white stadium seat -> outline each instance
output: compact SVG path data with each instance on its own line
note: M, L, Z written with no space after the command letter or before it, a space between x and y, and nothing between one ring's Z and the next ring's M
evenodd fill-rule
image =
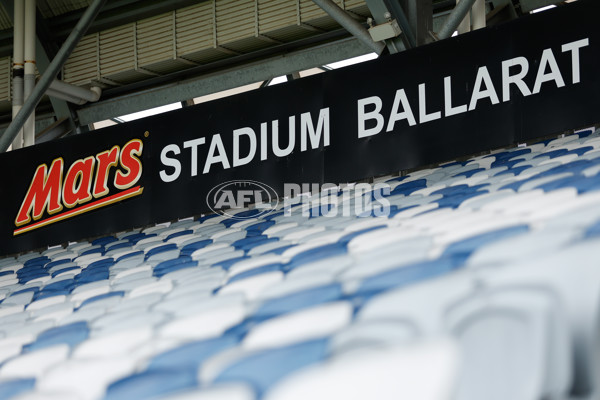
M333 215L331 209L316 209L325 204L354 205L364 197L350 186L326 199L315 193L310 197L315 203L296 206L289 217L280 212L241 220L226 216L184 220L138 229L0 260L0 400L15 392L19 399L93 399L155 398L221 400L363 399L500 400L596 399L600 394L600 270L597 265L600 240L600 134L590 131L416 171L404 176L386 176L374 180L390 184L389 215Z

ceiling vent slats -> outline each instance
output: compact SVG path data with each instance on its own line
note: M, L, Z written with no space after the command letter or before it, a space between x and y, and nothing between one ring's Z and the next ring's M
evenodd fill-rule
M176 21L176 36L177 56L189 55L213 48L215 43L214 34L213 11L213 6L212 2L204 2L197 5L177 10L175 15Z
M328 30L333 29L338 25L331 17L311 0L300 0L300 15L301 23L323 30ZM347 9L343 0L335 0L335 2L340 8Z
M48 1L38 1L38 7L42 15L46 18L50 18L86 7L90 5L91 0L50 0Z
M326 16L327 14L317 5L311 0L300 0L300 11L301 21L304 22L314 19ZM339 0L335 4L341 5Z
M12 25L12 20L9 15L5 12L4 8L0 8L0 30L12 29L13 23Z
M12 61L11 57L4 57L0 59L0 101L11 101L11 78Z
M216 0L216 20L217 44L221 45L255 36L256 19L255 10L255 0Z
M136 56L134 34L134 24L130 24L100 32L100 46L99 50L100 56L100 68L101 76L105 76L109 77L114 74L125 71L135 69L136 60Z
M289 42L308 37L324 30L335 29L339 27L331 18L310 0L206 0L190 6L142 20L85 36L76 47L63 68L63 78L66 82L83 86L94 84L110 86L139 81L149 77L182 70L194 64L206 64L239 54L243 54L276 44ZM44 17L51 17L88 6L91 0L51 0L37 3ZM0 58L0 102L10 100L11 72L10 57ZM368 17L368 9L364 0L335 0L339 6L359 16ZM4 14L0 11L0 27L4 22ZM44 9L50 2L52 7Z
M137 22L136 33L136 39L138 62L138 66L145 67L163 61L176 58L175 51L175 38L174 13L168 13Z
M298 6L290 6L290 1L282 0L258 0L259 33L269 35L269 33L291 26L297 26L299 21Z
M354 9L355 8L365 6L365 4L364 0L344 0L344 5L345 9L350 10Z
M368 7L363 0L345 0L345 9L351 13L356 14L354 15L360 16L366 19L371 15Z
M99 38L99 34L94 34L83 37L63 67L63 78L65 82L78 85L86 84L99 78L99 62L98 58L99 52L98 44Z

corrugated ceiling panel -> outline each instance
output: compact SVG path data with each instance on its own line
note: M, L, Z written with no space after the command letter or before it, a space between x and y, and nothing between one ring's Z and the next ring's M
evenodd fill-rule
M311 0L300 0L300 9L301 21L303 22L317 18L322 17L328 15L324 11Z
M134 34L135 28L134 24L129 24L106 31L100 32L100 71L102 76L108 76L120 72L135 69L136 63L135 57L136 57Z
M137 38L136 42L137 46L138 66L145 66L162 61L175 58L175 13L168 13L137 22L136 32Z
M307 29L307 24L325 30L338 28L337 24L311 0L213 0L201 2L192 6L91 35L86 36L77 47L64 68L64 77L67 82L84 85L94 81L123 83L147 78L154 73L163 74L187 68L186 59L202 65L240 53L248 53L280 42L285 43L315 34L314 30ZM368 10L363 0L335 0L338 5L359 15ZM75 7L76 0L65 0L64 7ZM80 0L79 6L88 4L90 0ZM57 5L61 0L50 0Z
M160 74L158 75L163 75L179 71L186 68L191 65L183 62L178 59L167 59L169 60L162 61L145 66L144 66L142 71L147 71L153 73Z
M92 0L48 0L44 1L41 1L37 4L40 11L45 18L49 18L89 6Z
M8 14L4 8L5 7L0 7L0 30L11 29L13 25L11 17Z
M345 9L348 11L365 18L369 17L371 15L370 11L368 7L363 0L345 0Z
M206 64L228 58L230 55L218 49L212 48L208 48L210 49L203 50L199 52L191 53L185 55L185 59L190 60L193 62L200 64Z
M0 101L11 101L11 70L12 64L11 57L4 57L0 59Z
M249 37L247 38L228 43L221 47L240 53L250 53L250 52L266 48L273 45L273 43L263 38Z
M140 81L147 78L153 76L138 71L133 69L129 69L113 74L109 77L105 75L98 81L106 84L112 85L116 82L120 84L126 84Z
M300 0L300 13L302 22L308 22L315 19L325 17L329 18L325 11L324 11L311 0ZM339 7L344 8L344 4L343 0L335 0L335 2Z
M99 51L98 46L99 34L91 34L93 35L84 36L80 41L65 64L63 70L63 78L66 82L79 85L86 84L95 79L99 79L98 53Z
M214 31L212 10L213 6L212 2L203 2L203 3L182 9L176 11L176 32L177 56L183 56L214 47Z
M328 17L325 17L321 18L317 18L309 21L305 21L306 25L310 25L316 28L326 31L328 31L341 28L340 27L340 25L335 21Z
M280 41L284 43L293 41L301 39L312 35L314 32L297 25L291 25L277 30L263 33L264 35L275 39Z
M296 25L299 20L297 2L292 2L289 0L258 0L259 33L265 33L292 25Z
M301 22L308 25L324 30L331 30L340 26L327 14L311 0L300 0ZM339 7L344 8L344 4L343 0L335 0L335 2Z
M358 7L366 5L364 0L344 0L344 8L348 10L349 9L355 8Z
M219 45L254 36L256 32L255 0L216 0L216 8L217 42Z

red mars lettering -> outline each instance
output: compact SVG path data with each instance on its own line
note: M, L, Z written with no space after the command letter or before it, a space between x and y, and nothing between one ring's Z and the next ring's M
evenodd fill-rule
M144 144L138 139L133 139L125 144L122 148L114 146L109 150L81 159L77 160L67 167L62 157L54 159L50 165L42 164L37 167L30 185L18 212L15 222L16 227L28 226L15 230L14 235L22 233L111 204L142 193L143 188L133 186L140 180L143 171L141 159ZM114 194L109 187L109 179L112 169L115 169L112 184ZM41 220L46 212L48 218ZM29 225L33 221L40 221Z

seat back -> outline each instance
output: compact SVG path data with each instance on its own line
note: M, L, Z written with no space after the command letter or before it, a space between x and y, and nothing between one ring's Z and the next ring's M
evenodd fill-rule
M596 398L600 395L600 269L598 263L598 249L600 249L600 238L583 242L547 256L541 256L535 261L528 261L505 268L484 270L480 272L484 280L494 285L532 284L548 286L559 295L564 304L571 341L571 351L573 358L573 378L572 395Z
M459 341L463 360L463 365L457 391L456 400L466 400L486 399L538 400L544 398L557 398L567 394L571 380L571 370L568 329L560 299L551 291L542 288L509 286L494 288L482 288L448 307L444 317L447 330Z

